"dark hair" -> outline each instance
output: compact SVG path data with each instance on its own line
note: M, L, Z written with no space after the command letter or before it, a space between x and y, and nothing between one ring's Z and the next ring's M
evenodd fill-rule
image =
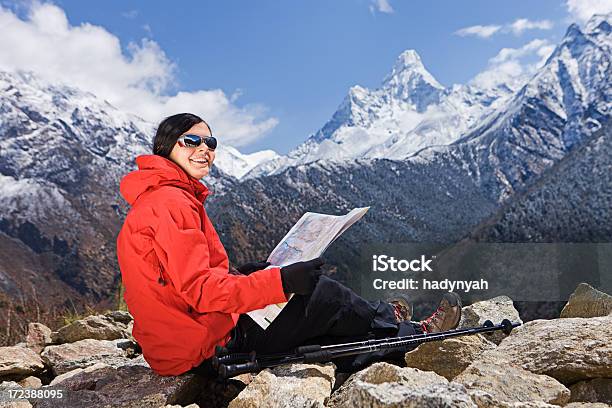
M158 126L153 142L153 154L168 158L179 136L183 134L193 126L198 123L204 122L212 135L212 132L209 125L204 120L198 116L190 113L180 113L165 118Z

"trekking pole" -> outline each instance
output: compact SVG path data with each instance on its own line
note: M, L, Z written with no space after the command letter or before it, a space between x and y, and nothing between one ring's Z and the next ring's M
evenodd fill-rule
M278 359L289 357L296 354L301 355L307 353L337 348L372 345L385 342L422 338L433 335L430 333L423 333L397 337L388 337L376 339L371 339L332 345L309 345L299 346L292 352L278 353L260 356L259 359L263 360ZM226 347L220 346L216 346L215 351L215 356L212 357L211 361L213 369L217 370L221 364L233 364L241 362L248 362L253 360L254 351L248 352L239 352L233 353ZM465 328L461 329L457 329L446 331L447 335L464 332L471 328ZM492 322L488 321L484 323L492 325Z
M238 353L233 361L244 361L240 363L230 363L226 361L218 363L218 376L225 379L242 373L246 373L290 363L315 363L329 361L336 358L359 354L363 354L383 350L395 350L405 349L410 346L417 345L427 342L441 340L454 337L492 332L500 330L507 334L511 332L513 328L518 327L521 323L513 323L505 318L498 326L488 320L480 327L465 328L435 333L426 333L408 336L363 341L324 346L314 345L301 346L296 349L296 353L288 353L257 356L255 352L247 353ZM244 359L239 360L239 356Z

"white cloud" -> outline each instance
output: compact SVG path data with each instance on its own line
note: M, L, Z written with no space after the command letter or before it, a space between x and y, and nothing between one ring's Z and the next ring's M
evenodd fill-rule
M495 57L492 58L488 61L493 64L500 64L507 61L512 60L517 60L523 57L538 51L542 47L549 45L548 40L539 39L535 39L519 48L502 48Z
M606 14L612 12L612 0L567 0L566 5L569 13L574 21L585 22L594 14Z
M531 21L527 19L521 18L516 20L511 24L508 27L509 30L516 35L520 35L523 31L535 29L544 30L548 30L552 28L553 24L551 21L547 20Z
M524 18L520 18L511 23L500 25L477 25L466 27L456 31L455 34L461 36L474 36L482 38L487 38L498 33L512 33L515 35L519 35L528 30L538 29L541 30L548 30L553 27L553 23L548 20L544 20L532 21Z
M492 88L502 83L509 84L511 87L520 82L528 75L534 74L536 70L543 65L554 49L554 45L543 39L535 39L519 48L503 48L493 57L489 60L487 69L477 75L470 83L486 88Z
M376 10L380 12L389 14L394 12L394 10L390 4L388 0L372 0L372 5L370 5L370 11L373 12Z
M455 34L461 36L476 36L482 38L487 38L491 36L501 29L501 26L497 25L485 25L487 26L479 25L473 25L475 26L466 27L456 31Z
M229 97L220 89L199 90L190 92L170 92L178 87L175 78L177 67L166 55L156 42L145 38L138 43L127 43L127 53L123 52L119 39L102 27L86 23L76 26L70 24L63 10L55 5L47 3L30 3L23 19L9 9L0 6L0 25L2 32L0 39L0 69L32 71L45 78L70 84L91 92L123 110L135 113L156 124L165 116L179 112L192 112L201 116L209 122L215 133L234 146L243 146L264 135L278 124L278 119L268 116L266 108L260 105L239 107L234 104L242 91L238 91Z

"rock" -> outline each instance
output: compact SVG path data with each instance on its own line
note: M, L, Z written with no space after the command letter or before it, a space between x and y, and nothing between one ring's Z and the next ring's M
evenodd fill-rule
M608 408L612 407L612 405L611 405L604 403L593 403L577 402L573 402L568 404L563 408Z
M45 346L51 344L51 329L43 324L36 322L28 324L28 329L26 339L26 346L30 348L36 352L36 353L40 353Z
M121 366L140 366L148 368L150 368L150 366L146 360L145 360L143 355L142 354L138 356L139 357L129 359L124 362Z
M45 367L43 361L38 353L27 347L10 346L8 347L0 347L0 378L15 378L15 379L37 374L43 371Z
M39 388L42 386L42 382L38 377L30 376L25 378L20 381L19 382L20 385L25 388Z
M196 404L194 403L187 406L183 407L180 405L167 405L163 408L198 408L200 407Z
M608 378L612 376L612 316L590 318L571 318L531 321L513 330L510 336L503 340L496 349L487 351L472 364L491 362L501 366L514 363L531 372L550 376L567 385L578 381L596 378Z
M476 407L475 403L471 400L466 390L461 384L451 383L445 378L433 372L425 371L409 367L403 368L388 363L380 362L354 374L333 394L327 406L336 408L345 407L349 408L365 406L374 408L387 407Z
M14 399L8 400L7 395L9 390L15 390L23 387L21 385L13 381L5 381L0 383L0 408L31 408L32 404L26 399Z
M462 308L462 316L458 328L472 327L481 326L487 320L491 320L494 324L498 324L504 319L508 319L514 322L522 322L519 315L518 311L514 308L512 299L506 296L499 296L488 300L477 302ZM497 331L490 334L485 335L487 339L498 345L506 336L503 332Z
M231 378L231 380L237 381L245 385L245 386L251 383L253 380L255 376L253 373L243 373Z
M572 402L601 402L609 404L612 404L612 378L599 378L587 381L581 381L570 386L571 395L570 400Z
M324 407L331 393L335 379L335 366L332 362L325 364L289 364L261 371L236 398L232 400L228 406L230 408L253 407Z
M132 358L139 356L143 352L140 346L134 339L130 338L123 338L121 339L112 340L116 347L124 350L127 357Z
M61 344L66 343L70 343L85 339L106 340L111 340L128 337L127 329L127 325L123 323L115 321L109 317L102 315L91 315L83 319L77 320L60 328L57 332L52 333L52 342Z
M107 317L108 317L116 322L122 323L127 325L131 322L133 322L133 318L129 312L125 311L117 310L116 310L108 312L103 315Z
M110 366L104 363L97 363L85 368L78 368L59 375L52 380L49 384L49 386L54 386L60 384L70 378L78 374L83 373L90 373L95 371L99 369L110 367Z
M468 394L472 400L477 406L479 408L499 408L502 403L496 399L490 394L486 392L480 390L474 389L467 389Z
M432 371L450 380L461 373L464 370L479 356L485 351L491 349L495 349L495 344L487 340L481 335L472 335L446 339L447 340L424 343L419 346L405 355L406 366L420 369L426 371Z
M77 368L84 368L100 362L113 366L120 366L124 364L129 360L126 356L124 351L116 347L115 342L104 340L85 339L72 343L47 346L41 354L42 358L51 366L55 375L59 375Z
M570 391L555 379L547 376L532 373L512 364L501 366L484 362L477 362L469 366L466 370L456 377L454 381L463 385L469 390L483 391L491 395L495 401L507 403L522 402L535 402L539 401L551 404L563 405L570 400Z
M612 296L596 289L586 283L580 283L570 297L567 303L561 312L560 318L584 317L585 318L591 317L606 316L612 313Z
M102 407L123 407L127 408L146 407L162 407L166 405L187 405L194 402L200 390L204 388L207 380L203 377L193 374L185 374L178 376L160 376L150 369L139 366L124 366L116 369L111 367L103 367L91 372L81 372L53 386L43 386L42 389L64 389L66 397L60 400L47 399L37 402L37 408L59 407L86 408L97 406Z
M477 404L478 408L557 408L560 406L558 405L549 404L541 401L513 402L503 402L496 399L489 393L479 390L467 390L473 401Z
M132 321L127 324L126 333L131 337L133 337L133 328L134 322Z

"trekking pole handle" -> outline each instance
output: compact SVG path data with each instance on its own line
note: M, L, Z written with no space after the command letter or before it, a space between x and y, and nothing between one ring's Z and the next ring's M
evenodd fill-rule
M255 351L240 353L232 353L220 356L213 356L211 360L211 364L213 368L217 370L221 364L231 364L240 362L245 361L252 361L255 357Z
M256 361L246 362L248 363L236 364L220 364L218 371L218 376L224 379L230 378L240 374L253 372L260 370L260 364Z

